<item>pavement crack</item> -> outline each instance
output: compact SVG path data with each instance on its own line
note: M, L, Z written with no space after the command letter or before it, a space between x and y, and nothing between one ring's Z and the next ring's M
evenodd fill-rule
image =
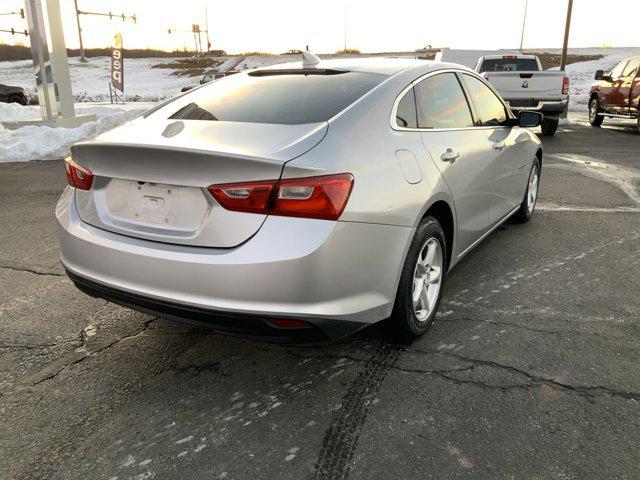
M7 265L0 265L0 268L20 272L25 272L43 276L66 277L66 275L62 273L50 272L24 267L18 267Z
M474 358L451 352L444 352L436 350L422 350L412 349L411 352L427 354L433 354L455 358L462 361L477 365L487 366L523 376L532 381L538 384L544 384L555 387L574 392L584 396L592 397L599 394L621 398L635 400L640 400L640 392L628 391L602 386L574 385L557 380L546 376L540 375L509 365L502 364L498 362Z
M86 343L86 338L83 342L81 346L69 352L50 363L39 371L16 384L14 389L0 395L0 398L31 388L41 385L43 383L55 378L60 374L69 368L82 362L85 360L109 349L123 341L134 339L143 334L158 317L153 317L144 322L141 328L134 333L117 338L105 344L94 350L88 349Z

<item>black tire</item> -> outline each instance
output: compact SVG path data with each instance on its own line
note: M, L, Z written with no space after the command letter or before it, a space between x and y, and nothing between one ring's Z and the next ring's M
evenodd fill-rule
M536 158L533 162L527 182L527 188L523 199L519 209L513 216L513 220L519 223L524 223L530 220L534 213L538 195L540 176L540 161ZM529 197L529 193L531 186L531 180L535 170L536 174L537 172L536 193L532 208L530 208Z
M10 103L17 103L23 105L27 105L26 97L23 96L23 95L13 94L9 96L7 102Z
M448 261L446 237L439 222L434 217L426 217L420 223L417 228L406 257L401 276L391 319L391 325L402 341L411 341L423 335L430 327L434 321L438 310L442 295L444 283L444 275ZM425 319L419 320L414 311L412 296L413 292L413 281L419 254L432 238L440 245L442 265L440 276L439 290L430 314Z
M598 97L593 97L589 103L589 122L592 127L600 127L604 120L604 116L598 114L602 112L602 110L600 106Z
M549 118L545 117L541 126L543 136L552 136L556 133L559 123L559 119L555 118Z

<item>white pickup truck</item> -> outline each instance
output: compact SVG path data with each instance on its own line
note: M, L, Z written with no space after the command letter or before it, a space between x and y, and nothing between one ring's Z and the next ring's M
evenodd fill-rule
M514 111L525 110L535 110L544 114L544 120L542 126L542 133L546 136L555 135L560 118L566 118L569 100L569 77L562 71L557 70L543 71L541 64L537 56L529 55L513 54L515 55L491 55L481 56L476 63L475 70L494 86Z

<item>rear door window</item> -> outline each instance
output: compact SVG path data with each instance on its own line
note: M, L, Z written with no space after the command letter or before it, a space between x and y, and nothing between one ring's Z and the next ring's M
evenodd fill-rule
M459 81L454 73L442 73L427 78L420 82L414 87L416 99L418 127L430 129L455 128L473 127L473 122L469 106Z
M247 122L277 124L300 124L321 122L326 121L353 103L383 81L388 76L374 73L333 71L329 73L316 72L306 74L290 70L272 73L265 69L261 75L239 74L222 78L181 97L159 109L152 115L166 118L211 121Z
M417 128L417 113L414 89L412 87L402 98L398 104L396 112L396 124L401 127L408 128Z
M461 76L474 106L477 119L478 126L498 126L503 125L508 118L507 109L500 99L495 95L493 91L477 78L467 74L462 74Z

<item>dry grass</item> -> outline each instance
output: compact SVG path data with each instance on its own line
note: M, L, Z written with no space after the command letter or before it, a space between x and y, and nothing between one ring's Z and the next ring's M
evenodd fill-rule
M524 52L526 54L537 55L541 62L544 70L547 70L554 67L559 67L561 62L561 55L553 53L546 53ZM567 54L566 65L574 63L603 59L603 55L585 55Z
M339 50L334 53L336 54L359 54L361 53L359 49L352 48L348 48L348 49Z
M222 61L207 57L196 57L192 58L179 59L172 62L155 64L151 68L163 68L175 70L171 74L177 76L198 77L203 75L206 73L216 73L219 66L223 63Z

